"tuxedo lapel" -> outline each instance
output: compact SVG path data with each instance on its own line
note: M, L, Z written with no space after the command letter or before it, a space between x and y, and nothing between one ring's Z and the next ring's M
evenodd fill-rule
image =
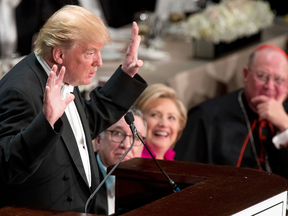
M82 124L85 135L87 148L88 148L88 152L91 170L91 188L93 192L99 184L100 183L98 167L96 163L96 161L94 151L92 144L91 134L89 133L90 131L86 114L85 113L83 106L81 102L80 95L79 91L77 87L75 87L73 92L75 96L75 97L74 101L78 111Z
M84 168L80 154L76 140L74 136L74 134L69 122L69 121L65 113L64 113L61 118L61 119L63 122L63 129L62 138L74 163L76 167L86 184L88 185L88 183L85 172Z

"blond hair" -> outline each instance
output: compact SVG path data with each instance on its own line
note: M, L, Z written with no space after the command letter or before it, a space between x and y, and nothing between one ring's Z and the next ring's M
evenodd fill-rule
M187 110L182 101L178 99L177 95L174 89L165 85L166 84L157 83L159 84L153 84L148 86L145 90L134 103L134 106L139 109L140 109L144 114L147 107L150 103L151 102L158 98L167 98L172 100L175 104L178 110L179 114L179 128L178 135L176 140L177 140L181 137L183 129L185 128L187 120Z
M98 17L85 9L79 6L73 5L67 5L62 8L56 12L49 18L40 31L35 42L35 48L34 53L45 58L51 58L52 54L52 49L56 47L62 47L66 49L71 48L74 44L79 43L99 43L103 45L109 44L111 40L110 37L109 32L102 20Z

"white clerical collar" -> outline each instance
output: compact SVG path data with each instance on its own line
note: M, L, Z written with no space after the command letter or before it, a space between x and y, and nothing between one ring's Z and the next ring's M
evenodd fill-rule
M107 176L107 167L103 165L103 164L100 159L99 154L97 154L97 161L99 164L99 165L101 172L102 173L104 178ZM109 190L114 184L115 186L115 176L109 176L105 183L106 183L106 188Z
M73 86L66 84L62 83L61 90L61 98L63 99L67 98L66 97L69 93L74 91L74 86ZM37 59L49 77L51 69L49 65L47 63L41 56L35 55Z

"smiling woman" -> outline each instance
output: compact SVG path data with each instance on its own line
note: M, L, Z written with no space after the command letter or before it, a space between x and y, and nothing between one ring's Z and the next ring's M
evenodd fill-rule
M147 130L145 142L150 150L154 155L156 159L174 160L175 152L172 150L176 142L181 136L187 120L187 111L185 107L181 101L177 97L175 91L171 88L163 84L154 84L147 87L145 91L139 97L133 105L143 112L145 121L147 122ZM151 157L146 149L143 149L142 156L144 158L151 158Z

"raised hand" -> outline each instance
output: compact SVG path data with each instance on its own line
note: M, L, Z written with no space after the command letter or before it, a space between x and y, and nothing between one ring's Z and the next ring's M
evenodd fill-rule
M132 77L138 72L139 68L143 65L143 61L142 60L138 60L138 49L141 41L141 37L138 34L139 30L138 26L136 22L133 22L132 31L131 35L130 42L128 49L127 49L124 61L122 65L122 70Z
M59 75L56 79L57 66L55 65L54 64L51 71L47 81L46 86L43 103L43 112L46 118L52 127L54 127L55 122L62 116L65 110L69 103L73 101L75 96L73 94L69 94L64 100L61 97L61 87L65 72L65 67L62 67L60 71Z
M258 115L259 115L259 120L267 120L271 122L274 125L282 132L287 129L288 129L288 116L285 111L282 104L285 98L279 98L276 100L272 98L270 98L264 95L260 95L251 99L251 103L256 107Z

